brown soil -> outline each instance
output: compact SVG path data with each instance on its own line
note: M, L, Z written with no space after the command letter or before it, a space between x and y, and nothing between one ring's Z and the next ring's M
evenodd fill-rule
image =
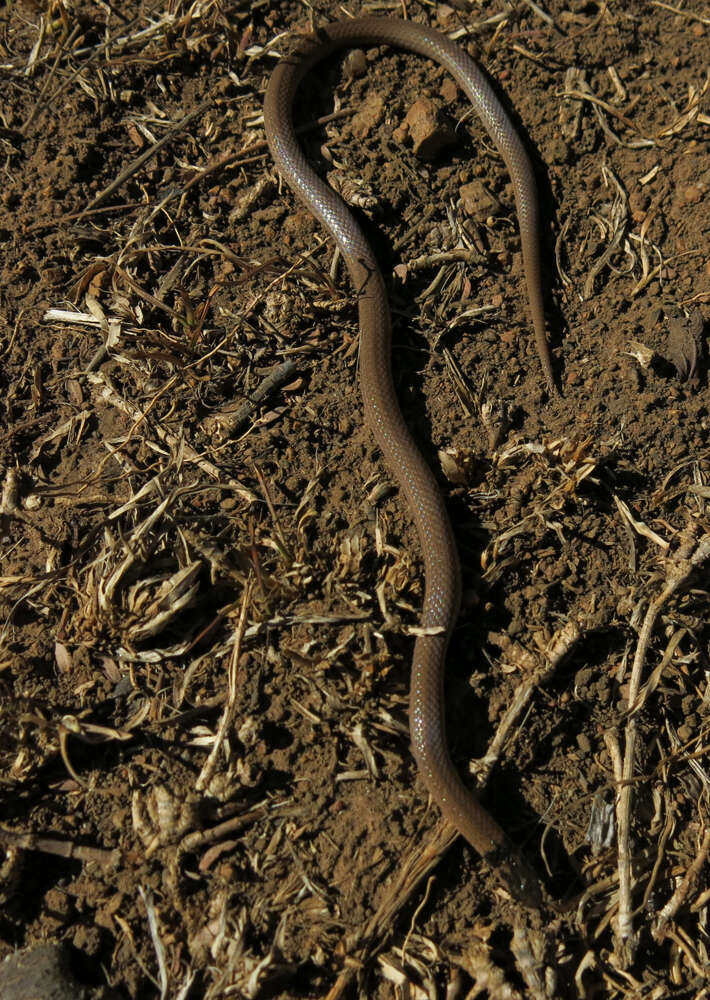
M357 380L358 331L354 296L330 240L274 176L260 117L264 85L289 32L308 29L307 8L275 0L98 4L6 0L0 11L1 247L0 583L1 956L46 940L69 947L73 975L100 997L705 997L708 990L708 777L710 601L704 562L710 492L707 331L710 312L710 19L705 4L569 0L408 5L407 14L455 35L496 80L533 156L540 189L548 318L562 398L549 398L530 336L514 208L506 170L445 73L420 58L381 49L367 52L368 72L353 79L335 58L305 83L297 115L310 159L359 201L389 284L395 325L394 365L402 408L445 490L462 556L466 595L448 667L449 741L454 759L499 821L537 869L549 895L540 919L521 915L468 844L450 837L415 772L407 737L408 666L423 586L419 550L409 517L361 420ZM428 163L415 156L401 124L423 96L456 127L457 141ZM475 768L521 696L526 696L494 766ZM234 427L230 417L276 369L283 377ZM338 3L320 0L317 21L343 16ZM395 2L361 10L402 15ZM465 261L440 256L461 247Z

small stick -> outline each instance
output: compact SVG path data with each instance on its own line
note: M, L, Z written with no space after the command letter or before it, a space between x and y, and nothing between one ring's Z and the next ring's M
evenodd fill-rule
M32 112L27 120L19 129L19 133L24 139L26 130L32 122L40 109L46 107L46 103L43 99L46 92L54 78L61 58L66 52L70 50L73 43L81 30L79 25L76 25L67 39L60 47L55 60L40 90Z
M521 648L516 644L511 644L515 656L515 660L519 662L524 679L515 690L509 706L498 725L494 736L484 757L474 762L472 768L480 784L486 782L491 771L498 761L511 732L534 693L540 685L550 678L561 662L581 637L582 632L576 621L570 621L557 632L544 652L544 660L540 664L536 657Z
M88 204L84 210L77 218L81 219L120 187L122 183L135 173L170 141L176 133L184 129L194 120L203 114L215 102L211 96L201 103L179 121L171 126L162 137L124 168L116 178Z
M286 540L286 536L282 530L278 516L265 478L259 466L253 462L253 469L259 483L267 507L271 516L276 536L276 541L280 550L286 559L292 562L294 558L293 554Z
M48 219L42 219L22 229L22 234L27 234L53 228L83 218L90 216L121 211L133 210L137 208L142 208L146 207L144 202L130 202L122 204L105 206L90 210L85 209L80 212L74 212Z
M673 918L695 883L703 867L706 863L710 849L710 830L706 830L702 843L695 859L689 867L685 875L669 900L659 913L653 929L653 935L657 942L662 941L666 935L665 931L668 924Z
M252 589L252 582L250 578L244 589L240 614L228 667L228 693L226 705L209 755L195 783L195 791L200 794L208 788L216 770L218 758L228 731L231 727L235 712L238 689L237 685L239 676L239 661L241 657L241 650L247 619L247 612Z
M122 856L122 852L117 849L109 851L104 849L80 845L68 840L63 840L38 836L33 833L24 833L10 830L0 825L0 843L28 850L55 855L70 859L74 858L83 862L93 862L105 867L116 867Z
M169 128L167 132L156 142L125 167L115 179L89 203L83 211L75 217L79 220L84 218L113 193L171 140L176 133L184 129L213 105L214 100L211 96ZM262 140L247 148L218 158L203 171L199 172L179 193L182 195L195 183L204 179L207 174L225 166L249 162L253 157L253 152L263 149L266 154L266 142ZM318 118L315 122L309 123L297 130L299 134L326 122L348 116L352 113L349 109ZM246 154L250 154L248 159L242 159Z
M679 16L696 20L705 25L710 25L710 19L702 16L691 11L684 10L680 8L664 2L660 0L652 0L653 5L667 10Z
M223 410L206 418L204 426L208 434L214 434L219 440L225 440L235 435L248 420L256 410L258 406L295 376L297 369L295 361L289 360L274 368L265 377L249 396L237 409L230 411Z
M156 436L170 447L177 450L181 448L184 459L195 464L223 488L228 488L234 491L243 499L252 504L258 499L254 493L240 483L230 478L225 479L222 471L213 463L199 455L194 449L158 423L154 429ZM142 412L123 399L107 375L100 373L87 373L87 379L97 392L106 402L122 411L134 421L134 428L145 419L147 412ZM120 449L117 448L110 452L109 458Z
M632 799L632 787L637 731L636 722L638 710L643 702L639 698L640 683L645 660L655 624L665 603L682 586L687 583L695 569L710 557L710 534L703 535L695 546L694 526L690 525L683 533L681 543L672 561L663 590L650 604L639 632L639 639L629 681L628 706L628 717L625 736L625 750L621 776L621 787L617 799L619 894L618 932L621 943L623 957L630 961L634 938L631 887L632 876L629 847Z
M158 964L160 995L160 1000L166 1000L168 987L168 976L165 945L161 937L155 908L153 902L153 896L149 889L145 889L139 884L139 893L143 901L146 911L150 933Z

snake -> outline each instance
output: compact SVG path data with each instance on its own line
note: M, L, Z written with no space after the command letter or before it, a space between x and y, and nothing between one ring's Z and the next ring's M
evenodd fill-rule
M409 705L411 747L423 782L446 820L467 840L510 894L527 907L538 908L542 897L541 883L529 862L461 778L450 757L446 738L444 680L449 641L460 610L461 572L453 531L436 478L417 448L399 408L391 368L391 318L385 282L375 256L358 222L341 197L322 180L310 165L298 141L293 120L294 103L303 78L332 53L345 48L390 46L428 57L446 69L461 87L503 158L512 181L521 238L523 265L537 351L549 389L556 391L544 317L538 227L538 200L532 166L522 141L482 69L454 41L426 25L390 17L365 17L329 23L298 39L293 50L279 61L269 77L264 98L264 120L267 143L279 174L331 235L347 266L357 299L359 324L359 383L366 423L404 495L416 527L424 564L424 599L412 659Z

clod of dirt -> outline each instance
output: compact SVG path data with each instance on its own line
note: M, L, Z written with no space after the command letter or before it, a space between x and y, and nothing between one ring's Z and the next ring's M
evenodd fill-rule
M8 956L0 966L0 997L7 1000L87 1000L91 994L75 980L69 969L66 951L61 944L42 944L32 949Z
M671 315L668 319L667 347L666 351L668 359L675 368L679 378L684 381L691 381L695 378L698 361L702 353L702 335L703 323L702 316L698 310L694 310L687 319L681 315Z
M443 100L448 104L452 104L458 98L458 88L453 80L449 77L445 77L440 88L439 93Z
M465 214L479 221L483 221L492 215L498 215L501 211L501 204L497 199L480 180L476 179L471 182L462 186L459 191L462 205Z
M456 144L457 140L454 130L448 118L429 97L420 97L410 108L401 126L394 130L393 137L397 143L403 143L408 138L412 141L414 154L424 160L434 160L444 147Z
M367 71L368 62L365 52L361 49L354 49L349 51L344 60L343 69L347 79L354 79L363 76Z
M359 111L353 116L351 130L354 137L361 140L366 138L378 123L382 117L384 112L384 103L383 99L380 95L373 93L366 97Z

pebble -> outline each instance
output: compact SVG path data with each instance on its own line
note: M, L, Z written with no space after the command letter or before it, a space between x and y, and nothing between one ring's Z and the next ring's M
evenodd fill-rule
M479 221L485 221L489 216L501 213L501 204L497 199L480 180L474 180L458 189L464 213L469 216Z
M437 23L442 27L446 27L448 22L450 21L455 13L455 9L447 4L439 3L437 5L436 13Z
M444 114L429 97L420 97L410 108L403 123L392 133L395 142L402 143L408 138L412 142L414 154L424 160L433 160L443 148L456 144L457 139L453 128Z
M354 49L349 51L345 58L343 66L346 78L353 79L363 76L367 70L367 58L365 52L361 49Z
M0 966L0 996L5 1000L82 1000L87 994L76 981L69 970L66 950L62 945L46 943L36 946L26 951L9 955Z

